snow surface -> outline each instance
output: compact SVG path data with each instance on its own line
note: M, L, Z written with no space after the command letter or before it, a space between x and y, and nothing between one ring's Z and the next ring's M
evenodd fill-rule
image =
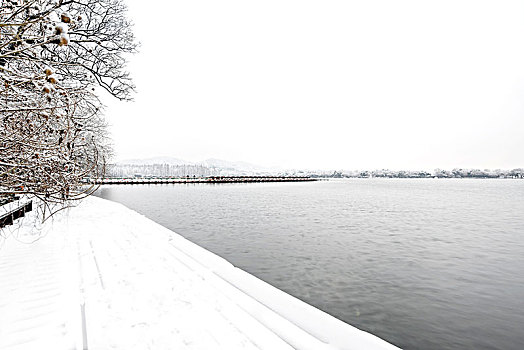
M27 217L19 230L12 233L0 246L0 349L269 349L398 349L392 345L368 333L359 330L279 290L232 265L223 259L122 205L91 196L77 207L59 213L41 227L42 231L35 236L36 229ZM85 305L86 332L83 333L81 304ZM87 334L87 344L83 343L83 334Z

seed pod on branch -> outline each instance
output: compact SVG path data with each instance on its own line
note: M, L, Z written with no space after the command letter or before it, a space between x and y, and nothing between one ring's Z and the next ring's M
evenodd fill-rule
M71 23L71 15L67 12L63 12L61 15L61 21L65 23Z
M69 40L69 35L65 33L61 33L63 34L60 34L59 44L60 46L69 45L70 39Z
M54 74L52 74L48 76L47 80L52 84L57 84L58 82L58 77Z

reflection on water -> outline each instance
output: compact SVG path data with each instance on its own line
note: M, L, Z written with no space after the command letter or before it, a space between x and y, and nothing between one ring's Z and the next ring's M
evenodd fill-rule
M201 185L146 185L102 187L97 194L101 197L120 202L221 256L243 269L279 288L355 326L373 333L405 349L523 349L524 335L524 180L404 179L353 179L328 182Z

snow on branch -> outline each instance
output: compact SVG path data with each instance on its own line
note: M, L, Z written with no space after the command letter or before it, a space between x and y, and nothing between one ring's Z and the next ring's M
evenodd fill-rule
M134 86L125 67L124 53L135 53L137 46L131 31L131 23L125 18L126 8L121 0L0 0L0 197L21 193L34 195L49 203L65 203L69 200L85 196L95 189L85 187L84 180L89 177L99 177L105 170L105 161L111 152L106 132L106 125L102 117L102 106L95 92L98 85L120 100L130 100Z

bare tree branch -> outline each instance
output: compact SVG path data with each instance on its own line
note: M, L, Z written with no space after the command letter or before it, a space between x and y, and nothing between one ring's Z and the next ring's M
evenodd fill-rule
M137 47L131 29L131 23L125 18L126 8L121 0L0 0L0 199L17 194L29 194L41 199L47 206L43 219L53 213L54 204L64 204L91 194L97 188L87 184L86 179L90 177L100 177L104 173L106 160L111 151L104 121L102 117L102 106L95 92L99 85L119 100L129 100L134 87L125 66L124 54L135 52Z

